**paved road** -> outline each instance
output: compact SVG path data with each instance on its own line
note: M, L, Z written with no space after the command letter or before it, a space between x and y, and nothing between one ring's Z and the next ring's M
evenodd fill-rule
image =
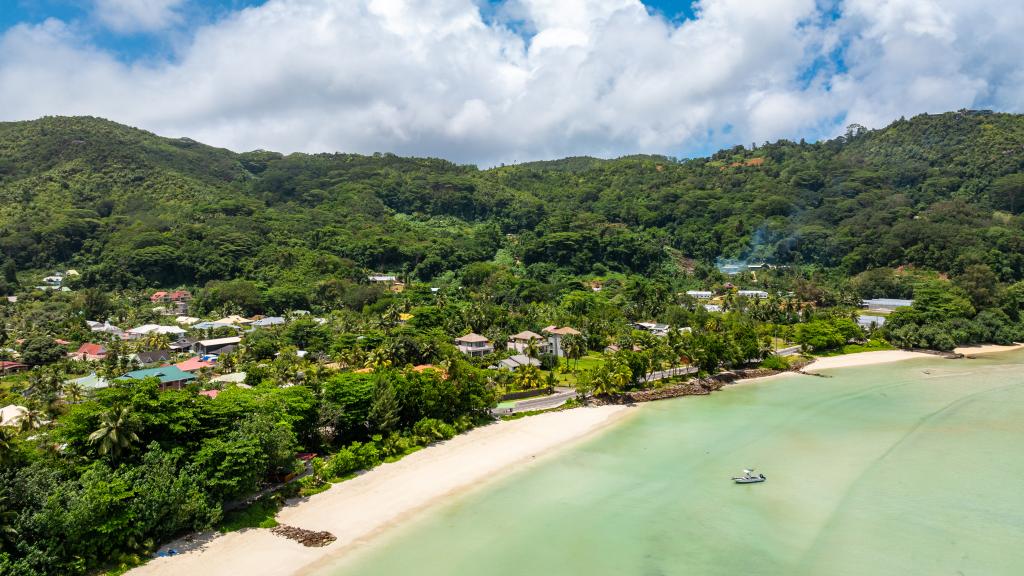
M514 407L508 408L498 408L492 409L491 413L495 415L505 415L531 411L551 409L560 406L570 399L575 397L576 393L573 388L565 387L556 387L555 392L551 395L520 401Z

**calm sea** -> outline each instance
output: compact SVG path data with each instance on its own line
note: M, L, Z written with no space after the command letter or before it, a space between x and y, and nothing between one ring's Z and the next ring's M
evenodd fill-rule
M428 512L357 551L324 573L332 576L697 575L1024 575L1024 353L976 360L929 359L829 372L831 379L795 375L732 387L708 397L679 399L643 405L627 420L592 440ZM729 478L748 466L768 476L767 483L735 486Z

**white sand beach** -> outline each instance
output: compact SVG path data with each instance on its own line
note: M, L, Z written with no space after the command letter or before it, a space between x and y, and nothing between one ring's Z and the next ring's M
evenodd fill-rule
M935 357L930 354L900 350L884 350L880 351L872 351L815 359L812 363L805 367L804 371L808 372L826 369L863 366L888 363L917 358Z
M1019 343L1011 345L986 345L954 348L954 352L968 356L990 354L1008 352L1024 349L1024 344Z
M308 548L263 529L252 529L213 537L188 551L186 545L177 547L184 552L174 557L158 558L129 572L132 576L235 576L285 576L303 573L323 561L343 553L347 547L364 540L385 528L455 493L476 487L503 474L522 469L523 465L577 442L617 421L635 409L623 406L602 406L549 413L481 427L441 444L416 452L395 463L386 464L281 511L277 518L280 523L312 530L326 530L337 536L337 541L323 548Z

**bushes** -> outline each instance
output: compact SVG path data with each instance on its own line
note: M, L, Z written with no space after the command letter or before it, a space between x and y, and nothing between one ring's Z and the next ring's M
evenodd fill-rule
M416 423L412 428L413 435L419 438L423 444L427 444L437 441L447 440L455 436L457 432L454 426L440 420L432 418L424 418Z
M759 367L774 370L788 370L790 367L789 363L784 357L774 355L766 357L761 363Z

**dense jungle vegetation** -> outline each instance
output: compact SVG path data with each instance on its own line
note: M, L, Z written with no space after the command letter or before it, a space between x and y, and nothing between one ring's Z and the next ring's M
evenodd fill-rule
M83 285L109 288L203 285L210 281L245 278L278 292L269 304L294 308L334 304L329 283L362 278L362 269L399 272L427 281L474 262L491 260L503 247L537 279L557 274L654 273L672 270L687 259L710 263L722 257L833 268L850 277L868 269L911 265L957 276L976 266L1001 283L1024 279L1024 116L963 111L901 120L880 131L851 127L846 136L815 144L782 141L757 147L726 149L708 158L677 161L665 157L639 156L608 160L574 158L481 170L436 159L404 158L391 155L234 153L183 139L169 139L94 118L46 118L38 121L0 124L0 250L20 271L67 265L83 271Z

